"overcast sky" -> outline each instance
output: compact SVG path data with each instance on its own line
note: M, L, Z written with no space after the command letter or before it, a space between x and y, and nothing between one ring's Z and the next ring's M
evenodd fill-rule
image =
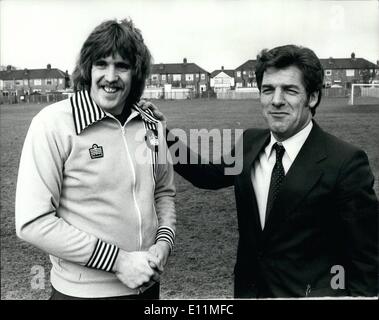
M373 62L379 61L379 2L375 0L345 1L309 0L134 0L103 0L99 1L81 0L0 0L0 65L10 64L20 68L44 68L48 62L54 67L72 72L80 47L93 28L101 22L108 19L130 17L141 31L156 63L170 63L181 62L184 57L210 72L223 66L227 69L234 69L249 59L254 59L261 49L291 43L311 47L320 58L333 57L337 58L350 57L351 52L355 52L357 57L363 57Z

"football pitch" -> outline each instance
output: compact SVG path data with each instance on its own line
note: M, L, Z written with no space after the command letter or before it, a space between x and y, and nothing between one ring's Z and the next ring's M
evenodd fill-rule
M217 191L208 191L197 189L176 174L177 238L175 248L161 280L161 299L221 299L233 297L233 270L236 254L238 235L233 187ZM14 219L14 199L19 158L26 133L32 117L46 105L18 104L14 105L0 105L1 189L0 205L1 219L1 299L47 299L50 294L49 276L50 264L47 254L18 239L15 234ZM218 100L199 99L195 100L173 101L158 100L154 102L168 117L168 128L183 128L187 133L191 129L245 129L251 127L265 127L258 100ZM326 131L361 148L367 153L375 179L375 191L378 196L379 156L379 124L379 102L350 107L346 98L330 98L323 100L316 113L315 120ZM43 276L36 285L36 273L42 274Z

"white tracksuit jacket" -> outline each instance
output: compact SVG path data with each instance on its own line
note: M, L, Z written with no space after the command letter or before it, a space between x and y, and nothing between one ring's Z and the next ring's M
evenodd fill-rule
M80 297L102 297L135 294L139 292L122 284L112 271L119 249L134 251L146 250L158 240L168 241L173 246L176 219L174 199L175 193L173 168L160 123L149 113L134 106L131 115L122 127L118 120L98 107L85 90L76 93L69 99L47 106L34 117L26 137L21 155L16 194L16 232L20 238L49 253L52 264L51 277L52 285L59 291L68 295Z

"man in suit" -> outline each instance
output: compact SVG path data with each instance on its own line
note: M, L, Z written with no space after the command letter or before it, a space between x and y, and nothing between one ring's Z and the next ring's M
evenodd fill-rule
M235 298L338 296L376 296L378 292L377 234L378 218L378 202L373 188L374 180L366 154L361 150L323 131L313 119L320 102L324 71L319 60L311 49L291 45L287 45L264 51L258 56L256 74L263 114L269 129L249 129L244 132L243 137L236 147L243 150L243 168L241 173L233 176L225 174L226 164L188 164L179 163L174 166L175 171L199 188L216 189L234 185L238 217L239 239L235 271ZM197 156L189 149L188 158Z

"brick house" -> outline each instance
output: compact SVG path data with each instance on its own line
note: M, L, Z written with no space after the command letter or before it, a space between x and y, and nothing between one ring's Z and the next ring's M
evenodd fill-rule
M70 81L68 73L55 68L51 68L51 64L48 64L46 69L35 69L13 70L8 65L7 70L0 71L0 96L12 96L28 95L36 92L44 94L52 92L62 92L70 86Z
M350 58L336 58L320 59L322 65L325 73L324 82L324 87L329 87L332 85L339 85L342 87L349 89L352 83L368 83L375 79L379 79L379 66L363 58L356 58L354 53L352 53ZM236 88L243 87L257 87L255 76L255 72L256 60L248 60L235 70L235 80Z
M223 65L220 70L217 70L213 71L210 75L210 86L214 91L215 92L224 92L234 88L235 84L234 74L234 70L225 70Z
M188 63L186 58L184 58L182 63L170 63L166 64L162 63L158 64L153 64L150 76L149 77L146 82L146 88L160 88L167 84L171 84L173 88L186 88L193 89L196 94L209 90L210 73L205 70L194 63Z
M363 58L356 58L354 53L352 53L350 58L336 58L320 59L321 62L324 69L325 76L324 77L324 86L329 87L333 85L338 85L346 89L350 89L353 83L369 83L376 78L377 80L379 77L379 66Z
M236 88L247 87L257 87L256 79L255 76L255 72L256 60L248 60L237 68L236 68L234 73L235 81L235 86Z

